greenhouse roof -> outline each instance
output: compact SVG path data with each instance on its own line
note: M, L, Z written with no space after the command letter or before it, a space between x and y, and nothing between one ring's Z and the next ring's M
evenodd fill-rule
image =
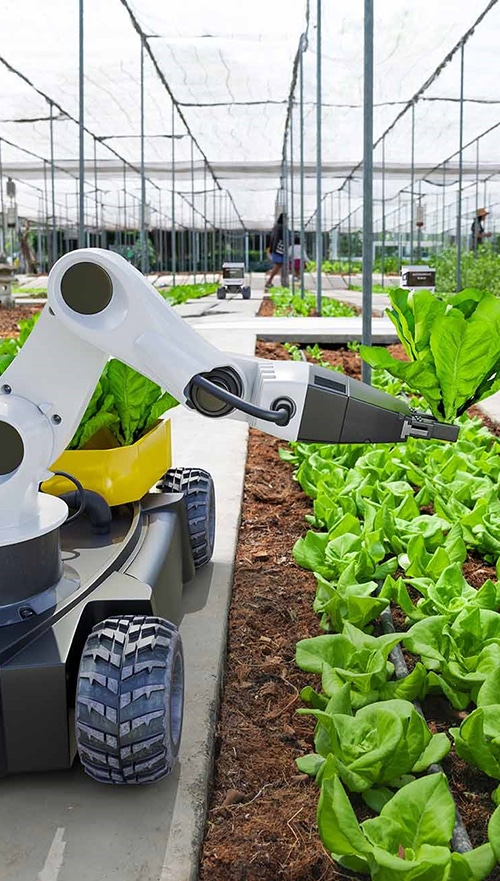
M272 224L285 154L290 165L292 136L295 172L294 195L298 196L299 126L298 56L303 34L305 217L315 215L316 101L316 3L303 0L254 0L249 6L220 0L161 4L153 0L84 0L84 139L87 224L123 225L137 223L141 193L141 41L144 46L144 162L147 200L153 225L170 226L173 206L177 226L210 225L252 229L267 228ZM500 96L495 75L500 31L500 7L497 1L387 0L375 4L374 157L378 200L384 166L384 196L389 200L410 186L413 129L414 179L421 193L437 193L445 183L453 202L458 168L461 61L460 41L467 35L464 53L464 95L463 156L464 185L487 181L487 204L495 204L500 161L498 146ZM50 202L51 158L53 154L57 223L75 225L78 216L79 130L78 2L22 0L22 18L19 1L3 0L0 42L0 142L3 173L16 181L19 213L36 221ZM325 223L333 226L346 212L346 198L353 212L361 204L363 105L363 0L322 3L322 156Z

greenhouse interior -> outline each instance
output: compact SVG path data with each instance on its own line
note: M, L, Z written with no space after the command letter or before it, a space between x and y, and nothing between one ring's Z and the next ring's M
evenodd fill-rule
M498 0L397 0L253 0L252 4L185 0L181 7L152 0L2 0L0 18L0 880L8 881L195 881L500 881L500 117Z

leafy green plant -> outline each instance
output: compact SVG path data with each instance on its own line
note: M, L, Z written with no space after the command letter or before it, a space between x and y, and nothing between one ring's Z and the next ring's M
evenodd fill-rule
M462 759L496 780L500 780L500 705L494 704L477 708L464 719L459 728L450 728L450 734L454 737L456 751ZM493 801L498 804L500 793L500 786L492 794Z
M47 296L47 287L23 287L14 285L12 288L12 293L19 296L20 295L24 296L37 297L41 298Z
M318 783L338 775L351 792L364 792L374 786L397 787L408 782L407 775L423 772L433 763L437 763L449 752L451 744L445 733L432 735L423 718L409 701L399 700L388 700L361 708L354 717L350 712L338 712L333 697L324 710L316 709L298 710L300 714L312 714L317 721L314 741L315 753L296 759L298 769L315 777Z
M387 314L394 324L410 361L401 361L395 358L384 348L361 347L360 351L362 358L373 367L385 369L392 375L405 381L411 390L424 397L436 418L451 421L468 410L471 406L492 394L500 387L500 301L492 295L475 290L465 290L442 299L426 290L408 291L397 289L390 295L392 307Z
M394 665L388 659L389 653L400 641L403 634L392 634L376 637L367 634L347 622L341 634L323 635L299 641L296 647L296 663L303 670L321 675L322 689L327 697L332 698L345 683L349 683L352 708L357 709L380 700L401 699L412 700L425 694L426 684L426 674L421 664L417 664L412 672L405 679L390 681L394 671ZM304 690L302 694L304 700L312 702L315 692Z
M430 671L428 679L429 686L441 689L455 708L465 709L472 700L476 700L480 687L487 677L500 663L500 613L486 609L475 607L463 611L454 620L442 615L429 617L414 624L403 639L403 643L408 650L419 656L426 669Z
M284 343L284 347L293 361L303 361L300 347L298 345L289 343Z
M388 576L379 594L398 603L405 613L409 622L413 623L424 618L440 615L453 619L463 612L477 607L496 611L500 604L500 585L488 579L479 589L472 587L463 576L459 562L447 566L438 577L420 577L409 579L409 583L423 596L415 606L410 599L405 580L401 578L396 581Z
M5 371L27 339L39 318L41 313L35 313L30 319L21 319L18 323L19 334L15 337L12 337L0 339L0 374Z
M102 374L77 430L68 447L70 449L81 449L100 429L107 428L115 438L119 445L127 445L133 443L153 426L157 419L168 410L177 405L177 401L167 392L163 392L158 385L117 359L110 359Z
M500 809L495 810L488 827L489 842L466 853L453 853L450 848L455 819L455 805L444 774L437 773L413 781L398 792L384 805L379 816L359 824L339 777L328 779L322 784L318 810L318 827L323 844L339 864L349 869L371 875L376 881L476 881L486 879L494 867L499 856L500 830Z
M218 287L217 283L199 283L195 284L176 285L169 288L158 288L159 293L172 305L178 305L189 300L201 298L216 292Z
M461 260L461 277L464 287L483 290L495 295L500 295L500 255L492 250L491 246L486 245L478 247L476 255L473 251L462 251ZM450 292L456 290L456 280L457 248L448 248L429 259L429 264L434 266L436 270L436 290L440 292Z
M293 294L289 288L270 288L270 298L274 305L276 316L289 316L308 317L316 313L316 295L307 292L302 299L299 293ZM333 298L322 297L322 314L326 317L350 317L356 315L356 310L352 307Z
M394 286L384 286L378 283L372 283L371 287L372 293L389 294L394 290ZM361 292L363 290L362 285L355 284L351 284L348 286L348 290Z

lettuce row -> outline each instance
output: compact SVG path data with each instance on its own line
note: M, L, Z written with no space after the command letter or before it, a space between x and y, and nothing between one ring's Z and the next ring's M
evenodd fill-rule
M370 746L363 755L363 713L384 715L382 707L424 695L429 687L440 688L462 708L490 687L498 653L498 584L488 581L479 592L467 584L460 570L469 546L479 550L495 562L499 556L495 542L500 541L494 510L499 480L498 445L476 420L465 420L457 451L443 459L443 444L430 445L433 473L443 480L433 481L418 441L392 450L376 446L336 447L296 445L283 456L298 465L297 479L314 500L314 514L308 519L314 528L294 549L296 560L315 572L318 585L314 609L322 615L322 627L342 632L303 641L297 644L297 662L302 668L321 674L323 695L307 687L301 696L313 706L309 712L316 716L315 753L298 760L299 768L317 777L321 792L318 822L323 843L343 866L381 878L478 879L487 877L499 857L493 848L500 840L500 827L497 813L490 822L491 842L466 855L452 854L449 848L453 822L445 840L439 846L429 837L417 848L404 844L402 829L397 843L365 833L384 815L380 829L388 829L389 807L396 800L387 784L402 786L413 816L418 813L419 785L430 777L406 783L422 766L407 766L390 781L377 745L375 720L371 728ZM362 631L382 608L369 603L398 600L410 622L418 622L408 633L395 636L417 652L416 644L408 643L420 621L421 630L430 618L438 621L433 630L436 646L429 638L422 659L429 671L428 681L421 663L405 680L393 681L392 663L387 659L395 638L373 637ZM355 791L363 791L367 802L382 816L359 826L340 781ZM331 847L327 835L332 826L353 826L359 849ZM374 597L376 581L384 564L390 565L381 593ZM415 606L407 589L409 582L422 596ZM394 562L405 570L405 579L393 580ZM335 821L332 792L344 808ZM339 707L342 693L355 712ZM401 742L392 752L392 757L406 754ZM385 728L389 742L397 735L387 722ZM420 506L433 506L435 513L420 514ZM453 802L443 777L443 784L454 816ZM489 750L495 737L487 730ZM452 488L461 507L458 512ZM358 773L360 764L367 776Z
M425 771L431 765L440 761L449 752L451 744L445 733L431 734L423 718L416 710L413 704L406 700L387 700L366 706L353 715L349 705L349 689L348 684L327 702L325 709L298 710L302 714L311 714L316 718L317 724L314 743L316 753L297 759L297 765L301 771L315 776L317 784L338 775L351 792L362 792L368 801L376 799L379 804L380 790L371 793L372 786L399 787L411 779L408 775Z
M489 822L488 831L489 842L464 854L452 853L449 845L453 832L455 817L455 805L444 774L435 773L409 783L395 794L382 808L379 816L359 824L339 777L335 776L323 781L318 808L318 823L324 845L338 863L351 870L371 875L377 881L476 881L487 878L500 858L500 808L496 809Z

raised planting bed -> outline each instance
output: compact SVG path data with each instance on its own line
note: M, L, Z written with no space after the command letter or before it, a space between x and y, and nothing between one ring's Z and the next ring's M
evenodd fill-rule
M296 715L296 709L305 706L298 693L307 684L319 690L319 676L297 670L294 659L296 641L320 634L319 619L311 612L316 583L312 573L295 565L291 552L297 537L305 535L308 526L303 518L313 507L292 477L290 466L278 458L277 450L285 445L257 432L251 432L240 537L237 553L233 599L231 611L225 688L217 735L217 760L199 881L299 881L365 878L333 863L321 845L316 828L317 788L312 779L298 773L294 760L313 751L314 719ZM441 762L474 847L487 841L487 824L494 807L490 795L497 782L464 763L453 749ZM458 726L465 712L454 709L445 698L436 696L425 699L423 708L432 733ZM462 570L469 583L478 589L488 577L495 577L494 568L478 553L470 549ZM356 352L333 348L322 352L321 357L359 379L361 362ZM257 355L281 359L291 355L276 343L258 343ZM373 815L358 795L349 796L360 820ZM394 612L395 628L405 628L403 613ZM494 881L500 881L498 866L487 876ZM404 650L411 669L418 658ZM374 635L382 631L377 620Z

